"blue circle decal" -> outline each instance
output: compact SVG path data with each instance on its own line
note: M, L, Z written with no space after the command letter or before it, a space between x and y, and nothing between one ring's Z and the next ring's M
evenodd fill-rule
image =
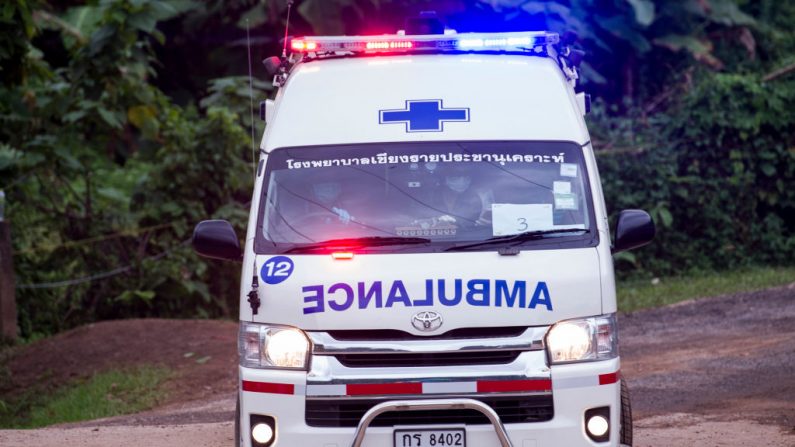
M261 276L264 282L268 284L278 284L289 278L293 271L294 265L291 259L285 256L276 256L269 259L262 265L261 272Z

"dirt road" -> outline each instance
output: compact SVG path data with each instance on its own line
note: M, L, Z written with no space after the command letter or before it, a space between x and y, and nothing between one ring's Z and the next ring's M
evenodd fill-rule
M699 446L795 446L795 284L786 287L751 293L686 302L664 308L642 311L620 317L622 370L630 385L636 422L636 446L694 445Z
M630 382L635 416L635 447L663 447L684 445L737 447L744 446L795 447L795 284L786 287L751 293L692 301L664 308L643 311L620 316L623 376ZM0 446L58 446L62 447L166 445L170 447L228 446L232 444L232 414L234 403L228 394L185 404L178 404L144 413L71 426L28 431L0 431Z

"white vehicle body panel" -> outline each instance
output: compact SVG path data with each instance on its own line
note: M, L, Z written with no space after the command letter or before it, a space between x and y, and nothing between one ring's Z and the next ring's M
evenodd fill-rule
M527 251L515 256L502 256L495 252L451 253L437 254L418 253L410 254L356 255L350 260L335 260L331 256L307 255L292 256L294 270L288 279L280 284L260 286L263 302L258 315L252 321L296 326L306 330L362 329L397 329L420 335L429 335L411 326L411 316L422 310L434 310L442 314L444 331L469 327L550 325L560 320L602 313L599 292L601 286L596 248ZM467 299L467 283L472 280L488 281L489 290L485 298L481 292L473 297L474 306ZM510 307L504 293L500 293L500 306L496 306L497 294L495 280L504 281L511 294L518 285L520 295ZM444 280L446 297L451 300L455 295L455 280L461 283L461 296L456 305L442 305L439 299L439 280ZM360 283L367 292L374 287L381 290L382 307L377 307L374 297L364 304L358 291ZM390 300L389 296L397 280L406 288L407 300ZM302 292L303 287L323 287L323 312L304 313L317 307L317 290ZM350 307L342 311L329 309L328 301L340 304L351 301ZM352 289L351 297L343 290L327 291L333 284L346 284ZM538 296L539 304L530 309L533 295L542 283ZM257 266L263 265L271 256L257 255ZM429 255L434 261L428 264Z

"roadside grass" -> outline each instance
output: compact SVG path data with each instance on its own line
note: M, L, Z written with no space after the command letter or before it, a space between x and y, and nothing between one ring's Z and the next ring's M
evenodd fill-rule
M50 393L39 390L31 390L9 401L0 401L0 428L35 428L59 423L83 421L137 412L153 407L165 397L160 385L171 375L170 369L159 367L146 366L127 370L115 370L97 374L87 379L69 384Z
M653 279L630 279L617 281L617 292L618 310L625 312L629 312L645 308L658 307L690 299L696 298L751 291L789 284L795 282L795 267L753 267L733 271L721 272L711 272L672 277L664 277Z

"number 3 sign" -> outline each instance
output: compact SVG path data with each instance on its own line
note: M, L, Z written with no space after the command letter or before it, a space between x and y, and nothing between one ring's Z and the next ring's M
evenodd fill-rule
M293 271L294 265L290 258L283 256L277 256L269 259L262 265L261 276L264 282L268 284L278 284L288 279Z
M492 224L493 236L502 236L520 234L524 232L553 229L553 211L552 204L504 204L494 203L492 207L493 220Z

